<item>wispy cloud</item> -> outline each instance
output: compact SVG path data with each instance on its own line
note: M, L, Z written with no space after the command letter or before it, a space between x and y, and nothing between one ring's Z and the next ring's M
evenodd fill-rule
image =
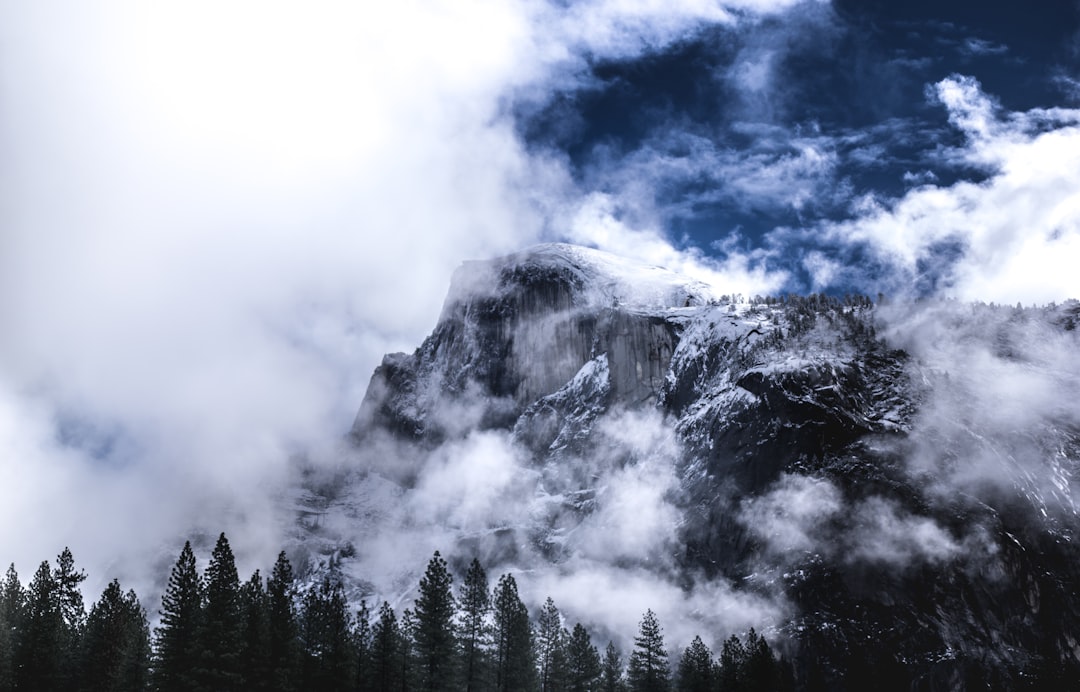
M1066 264L1080 248L1080 212L1073 193L1080 181L1075 173L1080 157L1080 112L1066 109L1036 110L1024 112L1005 112L974 78L956 75L936 83L930 93L948 112L950 122L965 135L965 143L946 155L988 172L987 180L977 183L961 181L951 185L923 185L894 200L866 198L852 220L823 226L826 236L836 242L863 244L894 269L890 290L909 292L915 290L921 273L936 273L942 293L969 300L1044 302L1080 295L1080 286ZM948 246L951 254L939 254Z
M965 53L971 55L1002 55L1008 52L1008 46L988 40L975 37L968 37L961 43L961 50Z

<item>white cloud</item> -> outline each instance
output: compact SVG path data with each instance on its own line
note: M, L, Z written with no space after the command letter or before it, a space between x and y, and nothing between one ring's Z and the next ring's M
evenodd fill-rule
M719 648L725 638L735 633L744 634L751 626L761 630L777 624L786 613L787 604L754 593L733 590L724 580L715 580L685 589L659 575L637 568L615 568L595 563L579 562L568 566L565 572L550 570L535 575L524 583L524 597L539 605L549 595L569 622L581 621L589 627L602 648L607 636L613 637L625 657L633 646L632 638L646 609L653 609L664 632L665 642L673 662L677 662L679 653L696 636L702 636L713 648Z
M588 59L630 57L661 48L711 24L790 7L791 2L695 2L676 7L654 2L432 2L358 3L330 0L299 4L282 1L86 2L0 3L0 150L0 328L0 372L5 458L0 545L25 566L69 543L94 546L88 569L168 543L197 514L210 531L267 525L247 538L265 563L274 557L277 529L266 519L273 487L287 480L289 456L345 433L374 365L385 351L411 349L433 325L452 271L463 259L496 255L563 234L613 250L700 272L732 272L739 282L766 287L772 280L737 258L724 267L676 251L656 226L625 228L580 196L560 160L526 151L505 111L508 98L543 98L553 86L577 83ZM26 532L23 512L46 505L53 514ZM75 420L83 438L58 436L58 420Z
M593 193L582 199L575 209L568 226L568 236L573 242L603 248L618 248L619 255L667 268L732 292L768 294L782 286L786 277L783 273L767 271L762 265L753 263L753 256L736 252L729 253L724 259L719 261L692 250L680 250L673 246L658 225L633 226L619 217L621 199L617 196L603 193Z
M766 557L785 565L805 564L809 555L818 555L826 559L902 570L916 565L961 559L975 565L996 552L981 527L969 528L963 538L954 537L932 517L913 514L893 500L873 495L856 499L846 499L830 480L793 474L782 476L767 492L744 502L738 519L762 545ZM967 492L958 482L942 494L954 499L958 492Z
M998 132L996 115L999 106L987 95L982 90L978 81L972 77L961 75L954 75L935 84L930 94L942 103L948 109L950 122L975 140L983 140Z
M937 83L934 94L949 111L950 121L968 136L967 145L952 155L989 170L989 178L982 184L962 181L950 186L921 186L888 204L870 199L864 200L855 219L825 227L836 241L866 243L904 276L917 277L921 263L936 264L943 244L955 247L961 253L955 262L946 261L942 285L945 294L967 300L1042 303L1080 295L1080 275L1070 269L1070 259L1080 251L1080 205L1074 191L1080 187L1080 111L1058 109L1005 114L971 77L954 76ZM896 287L901 291L912 289L902 283Z
M831 285L836 278L842 275L844 268L842 263L828 257L823 253L818 251L810 251L802 261L804 268L811 274L811 282L813 290L820 290Z
M991 41L974 37L967 37L962 44L962 51L972 55L1000 55L1008 52L1008 46Z
M829 523L842 508L842 499L838 490L830 481L801 475L784 475L769 492L754 498L745 503L740 513L740 520L764 545L772 555L798 562L804 553L829 549Z
M952 558L961 553L961 546L931 518L914 516L901 510L893 502L872 496L859 504L853 518L854 527L847 537L848 547L846 559L855 562L881 563L901 567L920 562L941 562Z
M1073 403L1080 397L1080 366L1076 363L1077 335L1055 324L1058 312L945 302L913 306L893 305L884 309L881 335L913 356L930 387L913 428L913 448L906 461L910 470L929 490L928 494L947 507L959 496L974 496L993 504L1001 494L1019 498L1045 513L1075 515L1080 498L1072 480L1074 472L1067 436L1080 422Z
M500 433L473 433L462 442L452 442L439 448L427 464L408 500L407 515L413 519L467 532L472 532L512 523L521 505L506 501L508 497L530 498L535 486L535 479L517 460L517 451L512 447L508 436Z
M679 484L674 470L681 451L669 426L658 416L643 412L629 412L605 417L597 422L598 434L611 441L598 447L612 449L613 455L630 455L631 463L619 464L617 459L608 463L611 469L596 479L598 509L583 519L570 538L571 547L580 554L598 561L631 561L665 567L675 544L680 515L672 500Z

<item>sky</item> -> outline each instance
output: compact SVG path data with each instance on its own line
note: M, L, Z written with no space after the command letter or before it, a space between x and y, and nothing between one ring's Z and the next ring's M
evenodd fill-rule
M242 564L269 567L280 537L275 500L296 455L334 446L349 427L372 371L385 352L413 350L434 325L453 270L464 260L502 255L542 241L574 242L682 271L735 293L846 292L1034 304L1080 296L1080 12L1074 2L823 2L810 0L654 1L437 0L385 3L252 1L0 0L0 562L14 561L24 576L69 544L96 580L146 578L133 555L176 552L175 537L189 525L234 531Z

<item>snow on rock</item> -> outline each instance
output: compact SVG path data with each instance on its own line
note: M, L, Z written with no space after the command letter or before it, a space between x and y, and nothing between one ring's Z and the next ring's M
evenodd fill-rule
M930 687L949 689L973 660L1011 681L1042 655L1072 661L1071 633L1080 630L1080 611L1072 595L1080 586L1078 475L1080 471L1080 368L1076 303L1039 310L957 305L875 306L863 298L798 297L744 300L664 269L634 263L591 249L551 243L493 260L468 262L457 271L435 330L414 353L388 355L373 376L350 437L360 459L342 488L303 495L299 541L308 546L314 573L335 569L365 590L403 602L414 574L396 571L392 579L363 584L364 567L409 545L408 569L422 568L424 551L437 546L453 563L479 556L491 570L515 571L527 593L529 581L596 572L643 575L677 590L708 586L749 599L765 599L788 619L764 623L798 655L839 668L886 645ZM799 517L820 516L809 488L822 490L834 505L813 527L793 526ZM605 558L605 531L618 531L620 548ZM917 536L932 537L941 551L919 549ZM438 513L415 505L436 497ZM684 613L712 623L716 613Z
M500 296L513 283L523 281L527 283L556 278L568 289L564 295L546 297L555 298L548 306L552 308L577 307L615 307L651 310L704 304L718 295L713 287L663 268L639 263L597 250L567 244L554 243L535 246L524 251L492 260L466 262L455 272L444 308L443 317L456 306L481 298Z

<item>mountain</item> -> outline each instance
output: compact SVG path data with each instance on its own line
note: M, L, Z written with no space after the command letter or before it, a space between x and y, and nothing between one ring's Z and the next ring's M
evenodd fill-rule
M795 661L805 689L1016 689L1077 679L1080 669L1076 475L1080 466L1080 378L1076 301L1034 309L937 301L893 306L861 297L743 297L669 271L558 243L459 268L434 331L413 354L388 354L374 373L349 438L349 462L330 477L313 475L296 501L302 517L297 536L315 571L336 570L359 593L406 601L425 552L436 546L459 569L476 555L492 570L515 571L536 603L548 592L573 616L613 634L651 606L663 618L673 647L683 647L696 632L718 645L727 635L757 626Z

